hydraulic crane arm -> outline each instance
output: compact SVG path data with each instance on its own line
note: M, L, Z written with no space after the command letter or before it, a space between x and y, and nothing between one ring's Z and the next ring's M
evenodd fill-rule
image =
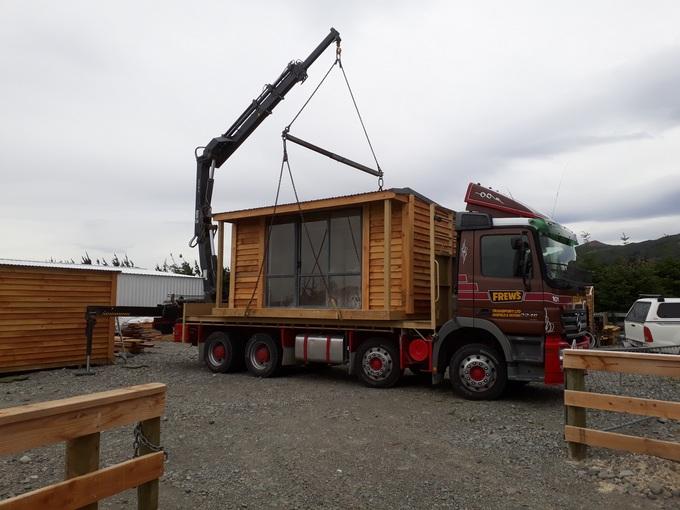
M333 27L325 38L304 61L291 61L273 84L266 85L263 91L246 109L225 133L211 140L200 155L196 154L197 164L195 222L194 237L191 242L191 246L198 246L200 263L203 273L206 300L214 300L217 264L213 242L214 228L212 222L211 204L214 180L214 170L222 165L255 130L261 123L283 99L296 83L302 83L307 77L307 70L332 42L340 44L340 34Z

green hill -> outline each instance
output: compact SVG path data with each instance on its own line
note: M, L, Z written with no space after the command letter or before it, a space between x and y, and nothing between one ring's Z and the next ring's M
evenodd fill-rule
M658 239L623 245L608 245L597 241L593 241L577 247L578 266L591 272L595 289L595 311L614 311L625 312L641 294L660 294L671 297L680 297L680 233Z
M587 258L599 263L613 263L619 261L641 260L656 261L671 258L680 259L680 234L668 235L658 239L645 241L623 245L610 245L596 241L577 246L576 250L579 257Z

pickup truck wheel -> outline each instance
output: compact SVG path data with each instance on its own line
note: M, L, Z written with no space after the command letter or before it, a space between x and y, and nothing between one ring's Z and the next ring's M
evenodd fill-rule
M454 353L451 359L449 373L452 386L455 392L467 399L474 400L489 400L498 398L502 395L507 385L507 372L506 365L501 354L495 349L483 344L473 343L462 347Z
M369 339L360 346L357 353L358 364L357 371L360 378L368 387L385 388L393 386L397 383L401 375L401 370L399 364L399 355L396 347L390 342L383 339L378 338L374 339Z
M219 331L210 334L206 340L204 351L206 364L212 372L221 373L233 372L239 370L242 366L242 355L240 350L240 346L229 334Z
M257 377L272 377L277 373L281 366L281 361L282 357L280 348L276 341L268 334L260 333L256 333L248 340L245 350L245 363L248 371L253 375Z

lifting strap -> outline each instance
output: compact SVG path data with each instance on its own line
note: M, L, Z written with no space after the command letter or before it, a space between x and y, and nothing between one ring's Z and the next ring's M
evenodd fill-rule
M261 262L255 285L245 310L245 315L248 316L263 274L269 248L272 228L276 217L284 169L286 168L290 179L299 213L301 226L304 230L305 236L314 256L312 274L316 276L315 271L316 269L324 285L329 300L337 314L337 318L341 320L342 314L336 299L331 292L327 276L322 270L319 263L319 258L328 233L325 233L318 250L314 246L302 209L289 160L286 141L290 141L343 163L378 177L378 187L381 192L383 188L383 172L380 166L348 79L341 61L341 48L338 40L336 51L336 59L291 121L284 129L282 133L283 154L279 174L274 205L265 236L264 256ZM375 170L304 141L289 134L290 128L299 117L336 65L341 69L346 84L363 131L377 168ZM359 251L356 245L356 237L348 218L349 226L355 253L360 260Z

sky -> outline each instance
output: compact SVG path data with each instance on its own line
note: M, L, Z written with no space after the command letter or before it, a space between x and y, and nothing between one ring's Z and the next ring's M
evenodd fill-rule
M635 242L680 233L680 1L422 1L262 2L28 1L2 0L0 8L0 258L77 260L87 251L92 258L127 254L138 266L151 267L173 254L193 261L198 253L187 245L193 233L195 169L194 149L224 132L267 84L276 79L290 59L304 59L334 26L342 36L342 60L389 187L410 187L453 210L464 210L463 196L468 182L479 182L553 216L576 233L589 232L592 239L619 245L623 231ZM336 57L331 48L310 68L308 81L296 86L263 124L216 173L213 212L273 204L282 154L280 135ZM342 77L336 67L290 131L297 136L370 166L372 159ZM288 151L300 200L377 190L375 178L292 145ZM281 202L294 200L289 180L283 181Z

